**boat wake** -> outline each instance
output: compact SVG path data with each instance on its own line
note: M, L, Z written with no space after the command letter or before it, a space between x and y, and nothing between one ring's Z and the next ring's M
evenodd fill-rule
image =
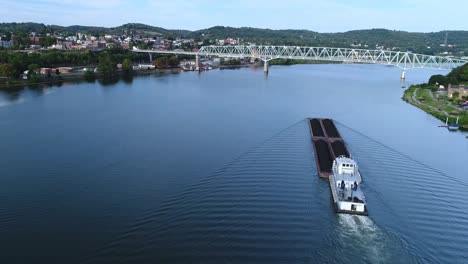
M376 263L388 263L391 257L391 253L388 249L389 245L389 236L382 230L368 217L355 215L340 214L338 215L337 234L336 241L340 244L339 247L344 249L342 262L350 261L354 258L355 259L366 260L363 262Z

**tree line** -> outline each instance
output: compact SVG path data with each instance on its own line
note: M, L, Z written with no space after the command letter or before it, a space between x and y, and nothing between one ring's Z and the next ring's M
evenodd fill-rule
M102 68L106 69L104 73L110 73L113 68L108 66L112 64L116 67L117 63L123 63L125 59L130 63L134 61L143 61L148 59L147 55L143 54L135 53L122 49L114 48L99 52L94 52L87 50L83 52L79 51L73 52L66 52L58 50L53 50L42 52L38 52L26 53L22 52L0 51L0 77L6 77L12 79L19 79L23 72L30 69L32 64L38 68L48 68L64 66L96 66L102 63Z
M453 69L451 72L446 75L439 75L441 74L431 76L428 82L429 85L434 85L436 84L443 85L446 87L450 84L454 85L463 84L468 84L468 63L464 65Z

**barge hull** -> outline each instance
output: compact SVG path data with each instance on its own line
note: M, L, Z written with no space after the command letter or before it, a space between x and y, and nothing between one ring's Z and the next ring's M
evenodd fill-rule
M333 119L328 118L324 119L320 118L308 118L307 121L310 130L312 143L314 150L316 164L319 177L324 178L329 178L332 172L331 171L332 163L335 158L343 155L347 157L351 157L347 149L345 144L334 123Z
M346 145L334 123L333 119L327 118L309 118L307 119L311 135L312 144L314 149L315 158L318 175L322 178L328 178L331 190L334 206L337 213L360 215L368 216L367 206L364 207L364 212L361 211L345 210L340 209L338 205L339 200L334 190L333 192L334 184L331 176L332 174L332 163L337 157L344 156L351 158L351 156L346 146Z

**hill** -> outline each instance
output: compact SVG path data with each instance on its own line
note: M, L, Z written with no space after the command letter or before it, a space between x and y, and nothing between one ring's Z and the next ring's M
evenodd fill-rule
M356 30L336 33L321 33L308 30L298 30L294 29L278 30L243 27L239 28L219 26L194 31L166 29L159 27L136 23L130 23L110 28L73 25L65 27L61 26L35 23L0 23L0 34L21 32L26 33L32 32L47 33L59 32L64 34L87 33L97 35L109 34L122 35L137 35L147 37L159 36L193 38L199 40L210 40L230 38L243 40L245 42L253 42L258 44L312 46L351 47L374 49L378 47L393 48L397 50L428 54L437 54L445 52L451 52L455 55L468 55L468 31L447 31L424 33L379 29ZM440 46L444 43L447 34L449 47Z

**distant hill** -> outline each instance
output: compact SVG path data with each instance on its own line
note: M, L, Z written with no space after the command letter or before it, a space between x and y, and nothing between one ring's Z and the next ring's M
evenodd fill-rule
M377 29L356 30L338 33L321 33L308 30L296 30L292 29L282 30L276 30L245 27L240 28L217 26L195 31L166 29L138 23L130 23L111 28L83 26L78 25L65 27L54 25L47 25L36 23L0 23L0 33L4 34L8 32L22 32L27 33L31 32L46 33L58 32L67 34L80 32L82 33L99 34L134 35L146 37L160 36L194 38L198 40L209 40L231 38L240 39L246 42L254 42L258 44L312 46L349 47L353 46L364 48L374 49L378 46L393 47L403 51L411 51L416 53L433 54L445 52L452 52L457 56L463 51L466 57L468 53L468 31L447 31L424 33ZM448 43L454 47L441 47L448 32Z

